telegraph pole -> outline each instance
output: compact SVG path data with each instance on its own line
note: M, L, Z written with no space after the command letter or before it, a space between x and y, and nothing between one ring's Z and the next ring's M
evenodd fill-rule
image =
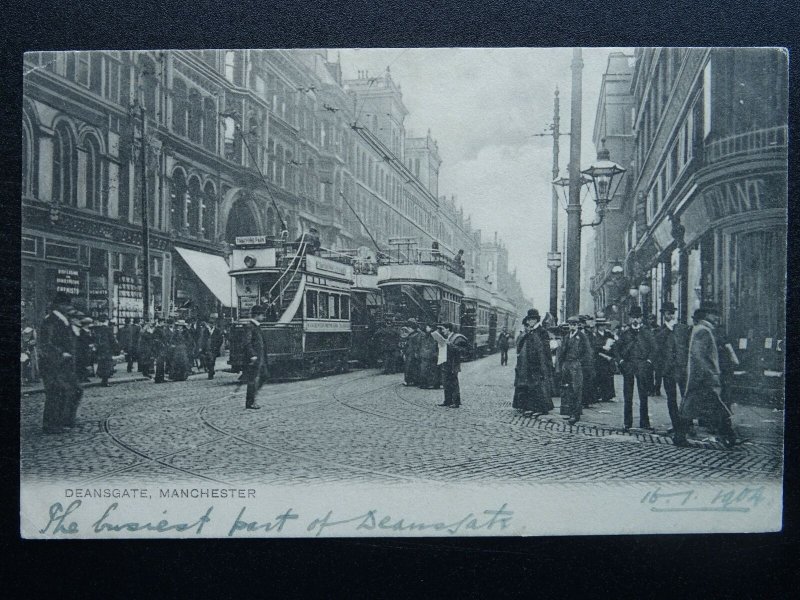
M553 182L559 177L559 124L560 120L559 113L559 92L557 87L554 94L554 113L552 129L553 137L553 172L552 170ZM551 253L554 259L558 252L558 193L556 187L552 185L551 242ZM558 269L560 265L560 259L557 264L548 265L550 268L550 295L549 312L557 320L558 286Z
M567 208L567 235L566 280L566 317L578 315L580 298L580 263L581 241L581 205L580 201L581 179L580 165L581 143L582 74L583 65L581 48L573 48L572 73L570 143L569 178L569 200Z
M149 223L149 203L147 185L147 168L146 161L147 155L146 122L146 118L144 102L142 101L140 105L141 127L141 144L140 151L141 173L141 211L142 233L143 267L142 265L143 287L143 317L144 321L149 320L150 298L150 284Z

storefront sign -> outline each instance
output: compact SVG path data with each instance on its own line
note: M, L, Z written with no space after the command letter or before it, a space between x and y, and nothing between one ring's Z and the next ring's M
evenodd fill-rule
M705 202L709 217L714 221L727 217L753 211L784 207L786 198L775 186L769 186L765 179L759 178L723 182L712 186L703 192L703 198Z
M80 294L81 281L80 272L76 270L66 269L59 269L55 271L55 291L60 292L64 292L71 295L76 296Z

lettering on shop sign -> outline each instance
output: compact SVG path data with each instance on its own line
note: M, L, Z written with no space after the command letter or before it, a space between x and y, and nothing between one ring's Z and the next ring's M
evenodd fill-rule
M337 263L325 261L321 261L312 257L307 257L307 267L309 271L318 271L334 273L340 275L346 275L347 271L346 267Z
M713 186L704 192L705 203L711 220L715 221L722 218L747 212L782 207L778 194L771 190L763 178L723 182Z

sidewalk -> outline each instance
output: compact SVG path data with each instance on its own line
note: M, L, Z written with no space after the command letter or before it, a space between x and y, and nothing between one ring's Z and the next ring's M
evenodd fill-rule
M145 378L141 373L137 372L127 373L127 363L121 363L116 365L116 370L113 376L108 380L111 386L122 384L148 381L152 382L152 378ZM44 393L44 387L41 381L32 385L26 384L21 385L21 397ZM217 358L215 365L215 372L219 373L228 368L227 360L228 356L222 356ZM88 382L80 384L84 389L101 386L100 378L94 377ZM194 368L189 377L206 376L206 371Z
M622 375L615 375L615 388L618 396L611 402L594 404L584 408L581 419L572 429L596 435L613 435L628 436L633 439L657 443L673 444L671 438L667 432L672 427L667 408L667 400L665 395L650 397L648 403L650 422L653 432L633 427L627 435L623 430L623 420ZM782 444L784 432L784 411L770 407L734 403L732 407L734 429L745 446L759 445L778 446ZM724 448L720 440L713 434L701 427L696 427L696 435L690 441L690 445L717 448ZM554 398L556 408L547 416L538 418L541 422L558 424L562 420L559 415L560 399ZM633 424L638 426L638 414L639 408L638 393L634 389L633 414ZM566 429L570 429L569 425L564 423ZM677 401L680 405L680 393Z

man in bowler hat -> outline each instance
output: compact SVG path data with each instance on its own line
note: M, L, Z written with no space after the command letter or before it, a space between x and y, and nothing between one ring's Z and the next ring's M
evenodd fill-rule
M661 379L667 398L667 405L673 432L681 431L682 426L677 399L677 392L679 388L682 398L684 394L688 356L689 330L687 326L678 322L676 315L677 311L673 302L668 301L663 303L661 310L663 317L663 323L655 335L656 350L654 365L657 377Z
M569 415L569 423L574 424L579 420L582 412L583 388L584 379L583 374L583 366L592 358L592 351L588 340L583 332L579 331L580 320L578 316L571 316L567 321L569 330L562 340L561 346L559 350L556 371L560 376L562 384L561 400L562 404L561 414ZM565 394L565 389L569 390Z
M243 381L247 383L246 401L245 408L257 410L261 408L256 402L256 394L264 382L263 369L266 358L264 344L260 326L265 317L265 310L263 306L256 305L251 308L251 318L246 321L243 339L245 366L243 370Z
M626 431L632 427L633 386L635 381L639 397L639 427L643 429L650 429L648 402L648 396L652 387L652 363L656 351L655 340L649 327L643 325L643 315L642 310L639 306L635 306L629 311L630 327L621 333L619 341L615 345L617 361L623 376L624 420L624 427Z

